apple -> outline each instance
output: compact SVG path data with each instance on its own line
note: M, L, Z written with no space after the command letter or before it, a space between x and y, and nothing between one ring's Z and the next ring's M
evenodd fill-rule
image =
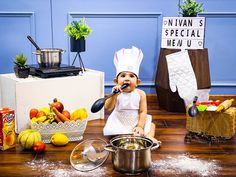
M51 106L56 108L61 114L64 109L64 105L55 98L54 97L53 104L52 102Z
M35 116L38 118L43 116L47 116L46 115L44 111L38 111L37 115Z
M38 109L34 108L33 108L31 110L30 108L30 113L29 114L31 120L32 118L37 116L38 112Z
M41 153L45 151L46 147L45 143L41 142L36 142L33 144L33 148L34 152L39 153Z
M68 118L69 120L70 118L70 112L68 110L64 110L63 109L62 114Z

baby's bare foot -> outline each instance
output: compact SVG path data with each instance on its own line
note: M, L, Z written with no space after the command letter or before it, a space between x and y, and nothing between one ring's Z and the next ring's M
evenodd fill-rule
M146 137L152 140L152 142L160 146L162 144L160 140L159 142L156 138L152 137Z

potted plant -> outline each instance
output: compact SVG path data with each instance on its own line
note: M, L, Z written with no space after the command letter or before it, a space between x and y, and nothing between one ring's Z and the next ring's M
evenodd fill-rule
M81 52L85 51L85 41L88 35L92 33L92 31L89 26L85 23L85 18L82 18L82 20L74 21L72 21L69 25L65 27L64 32L65 30L70 38L71 53L72 52Z
M27 78L29 76L30 70L29 66L26 63L26 62L28 59L29 58L25 57L23 53L19 55L17 54L16 53L14 64L15 64L14 69L15 75L20 78Z
M203 12L204 11L203 7L203 3L197 3L196 0L183 0L183 4L181 4L183 5L179 4L179 8L180 8L179 14L182 14L183 17L196 17L199 12Z

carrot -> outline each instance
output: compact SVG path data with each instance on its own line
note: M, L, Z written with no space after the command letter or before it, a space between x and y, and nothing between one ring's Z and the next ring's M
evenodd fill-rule
M55 121L56 119L57 123L62 122L61 119L60 120L56 114L55 116Z
M62 122L69 121L69 119L61 113L54 107L52 107L53 112L55 113L57 118L61 120Z

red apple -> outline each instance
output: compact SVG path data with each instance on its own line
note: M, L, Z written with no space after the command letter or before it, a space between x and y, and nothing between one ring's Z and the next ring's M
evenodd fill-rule
M38 112L38 109L34 108L33 108L31 110L30 108L30 113L29 114L31 120L32 118L37 116Z
M36 114L37 119L39 117L46 116L45 112L43 111L38 111L37 116Z
M68 118L69 120L70 118L70 112L68 110L64 110L63 109L62 114Z
M64 105L55 98L54 97L53 104L52 102L51 106L56 108L58 111L62 113L62 112L64 109Z

